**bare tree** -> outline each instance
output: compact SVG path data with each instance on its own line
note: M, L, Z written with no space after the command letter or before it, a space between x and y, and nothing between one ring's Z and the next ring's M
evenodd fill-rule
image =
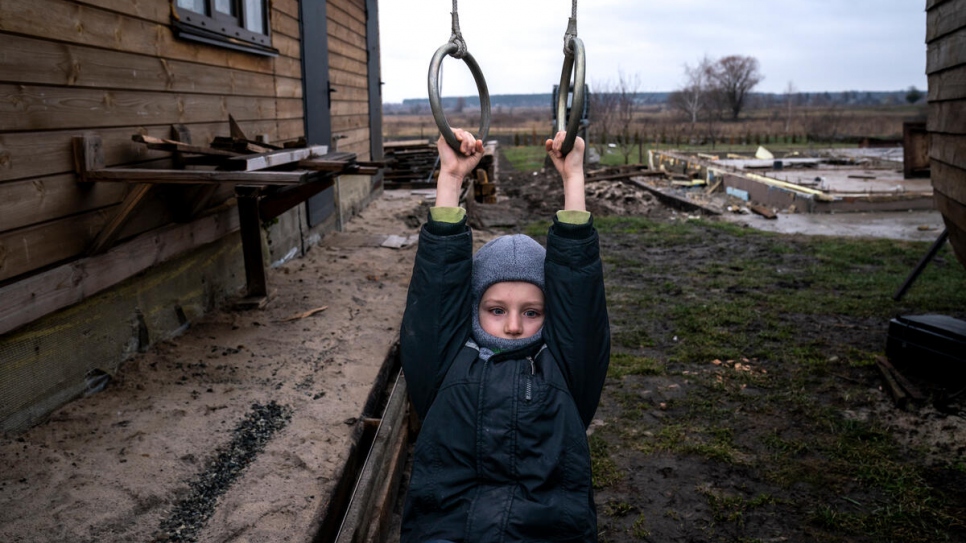
M615 124L617 107L616 103L617 99L612 83L608 81L594 83L595 91L590 94L589 115L591 121L589 127L589 138L602 158L605 153L611 138L615 133Z
M712 65L712 61L706 57L693 67L685 63L684 67L685 75L685 82L682 88L672 93L668 98L669 106L683 114L690 123L690 130L689 137L693 136L694 130L703 110L707 107L709 75Z
M619 70L617 85L615 89L616 101L615 122L617 133L617 142L623 156L625 164L629 163L629 157L636 144L633 138L634 131L632 128L636 102L636 97L641 85L640 77L636 74L631 77Z
M736 120L744 106L749 93L763 78L759 71L759 63L756 58L748 56L731 55L718 60L709 73L713 85L721 94L731 113L732 120Z

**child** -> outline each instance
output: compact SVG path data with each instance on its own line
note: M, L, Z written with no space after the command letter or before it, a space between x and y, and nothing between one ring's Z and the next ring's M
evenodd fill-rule
M565 203L549 230L546 250L526 235L497 237L472 256L472 235L458 201L462 180L482 158L482 144L466 131L455 130L461 149L455 153L441 137L438 144L441 161L436 204L421 232L401 333L401 359L414 408L422 421L404 513L401 543L528 541L596 541L597 528L586 430L598 405L609 361L610 339L597 234L584 202L583 141L579 138L566 157L559 152L565 133L545 142L547 150L564 183Z

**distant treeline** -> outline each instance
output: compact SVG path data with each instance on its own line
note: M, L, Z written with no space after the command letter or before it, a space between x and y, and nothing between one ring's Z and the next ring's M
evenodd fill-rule
M829 106L834 105L867 106L897 105L907 103L908 89L899 91L854 91L832 92L800 92L792 94L795 106ZM543 94L512 94L490 95L491 108L555 108L551 93ZM401 104L383 104L384 113L411 113L429 109L428 98L405 99ZM750 98L750 107L771 107L786 103L787 97L785 93L751 93ZM442 102L445 109L452 110L461 108L476 109L480 107L479 96L443 97ZM647 92L635 94L635 103L642 106L665 104L671 92Z

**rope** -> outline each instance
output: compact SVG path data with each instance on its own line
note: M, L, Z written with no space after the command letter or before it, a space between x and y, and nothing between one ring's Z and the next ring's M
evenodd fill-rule
M573 40L577 38L577 0L573 0L572 5L572 15L569 21L567 30L564 36L564 52L565 56L572 56L574 52Z
M450 42L457 46L457 51L452 56L459 59L464 58L467 53L467 46L461 34L458 13L457 0L453 0L452 23L452 32Z

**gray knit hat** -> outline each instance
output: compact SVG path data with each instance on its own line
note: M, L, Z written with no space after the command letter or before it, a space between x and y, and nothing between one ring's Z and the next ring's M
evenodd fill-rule
M532 337L513 340L495 337L482 330L479 321L479 306L482 296L491 285L500 282L520 281L531 283L544 290L544 265L546 250L538 243L527 235L518 234L499 237L485 244L473 257L472 275L473 321L474 338L481 347L497 352L524 347L540 341L542 337L542 330Z

